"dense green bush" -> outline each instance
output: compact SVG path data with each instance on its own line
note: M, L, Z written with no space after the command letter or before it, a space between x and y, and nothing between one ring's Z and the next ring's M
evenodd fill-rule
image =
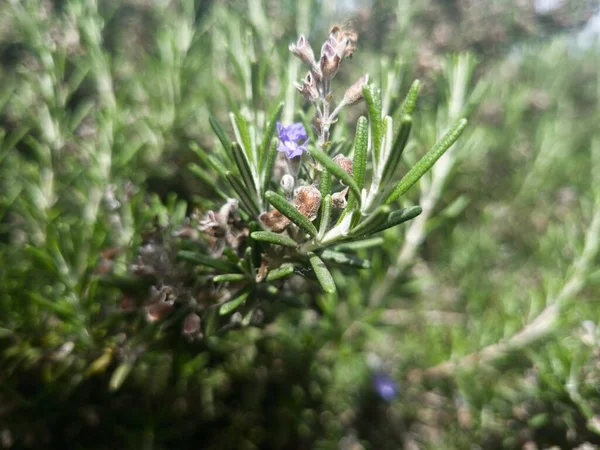
M594 2L567 2L550 11L535 10L535 2L494 2L486 13L479 2L414 1L378 2L353 9L322 2L65 1L12 0L0 3L0 448L551 448L569 448L600 443L599 348L600 219L599 42L577 38L593 11ZM243 149L265 158L278 144L274 122L302 122L311 138L313 111L293 86L306 72L287 47L303 33L314 46L326 39L336 17L351 18L359 39L352 59L345 59L332 85L334 102L367 71L370 76L361 102L342 110L327 139L312 138L301 174L323 190L322 201L357 181L361 145L373 152L386 115L393 117L393 131L411 131L396 169L387 179L403 196L381 196L382 204L353 217L350 209L362 207L356 191L344 200L358 241L322 243L323 232L310 241L312 221L296 218L284 234L257 234L260 213L281 208L260 158L245 174ZM227 215L228 242L208 226L229 198L238 198L240 209ZM400 207L413 212L406 223L371 236ZM437 143L464 116L470 120L454 147ZM355 159L351 177L328 158L339 152ZM441 157L430 170L419 159L434 147ZM322 189L327 170L333 171L332 191ZM373 166L368 158L365 186L371 186Z

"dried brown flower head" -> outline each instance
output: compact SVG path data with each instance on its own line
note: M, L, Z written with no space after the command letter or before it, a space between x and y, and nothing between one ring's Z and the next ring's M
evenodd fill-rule
M347 205L347 201L346 197L350 187L346 187L345 189L339 192L332 194L332 204L333 208L340 209L344 209Z
M259 216L259 220L272 231L276 233L280 233L284 231L291 222L291 221L278 210L273 208L271 211L264 213Z
M303 186L297 189L294 201L295 207L305 216L311 221L316 218L321 202L321 194L318 188L313 185Z
M337 154L333 159L333 161L343 169L347 174L352 175L353 171L353 161L349 158L344 155L340 154Z

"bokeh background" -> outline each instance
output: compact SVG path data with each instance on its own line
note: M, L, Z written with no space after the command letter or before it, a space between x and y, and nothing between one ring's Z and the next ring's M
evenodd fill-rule
M589 0L436 0L360 1L5 0L0 5L0 448L149 449L398 449L497 449L596 448L600 443L600 141L600 55L598 2ZM145 235L157 224L183 223L186 215L218 208L217 178L201 160L219 144L207 120L212 114L226 123L229 110L267 111L282 99L287 123L310 113L291 85L304 71L286 48L303 32L317 51L332 25L348 23L359 33L358 49L335 80L339 94L366 71L384 90L384 109L392 115L416 77L423 84L404 171L459 117L469 117L469 127L444 162L411 191L406 201L425 206L422 216L384 234L384 245L362 252L374 263L371 271L334 271L340 293L334 299L298 283L298 296L306 307L284 309L267 326L243 328L206 340L189 339L181 331L181 314L150 322L130 298L138 288L128 275ZM353 136L356 119L366 110L361 105L347 111L335 128L334 139ZM393 396L382 395L382 382L393 388Z

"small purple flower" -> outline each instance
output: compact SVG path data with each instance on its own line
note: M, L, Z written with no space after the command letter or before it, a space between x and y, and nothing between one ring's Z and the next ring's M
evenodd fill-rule
M288 126L281 124L281 122L277 122L277 127L280 143L278 147L278 151L285 152L287 158L290 159L302 155L302 153L307 152L308 136L306 131L302 123L294 123ZM300 143L302 140L305 142Z
M372 384L374 389L379 396L384 400L388 402L392 401L397 395L399 390L398 386L394 379L387 374L383 372L379 372L372 375Z

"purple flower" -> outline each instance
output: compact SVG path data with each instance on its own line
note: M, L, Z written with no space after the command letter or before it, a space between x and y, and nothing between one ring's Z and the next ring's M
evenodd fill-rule
M379 396L384 400L388 402L392 401L397 395L399 390L398 386L394 379L387 374L383 372L379 372L372 375L372 384L374 389Z
M277 122L277 127L280 143L277 150L285 153L288 159L294 158L300 156L302 153L307 152L308 136L306 131L302 123L294 123L288 126L281 124L281 122ZM300 143L301 140L305 142Z

